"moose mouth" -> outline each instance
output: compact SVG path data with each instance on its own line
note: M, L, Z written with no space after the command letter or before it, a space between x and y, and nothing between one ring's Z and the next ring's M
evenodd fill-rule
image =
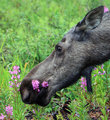
M47 88L42 88L39 93L35 96L36 97L32 99L35 101L30 101L30 104L37 104L41 106L45 106L49 104L50 100L50 96L49 98L48 93L49 93Z
M36 88L34 91L32 84L32 82L31 81L33 80L27 80L26 79L27 83L26 85L25 79L21 84L20 90L22 101L26 104L37 104L41 106L45 106L48 105L51 99L52 93L53 93L50 89L50 87L42 87L40 84L39 89L39 93ZM25 82L25 87L24 85ZM28 89L27 87L28 85Z

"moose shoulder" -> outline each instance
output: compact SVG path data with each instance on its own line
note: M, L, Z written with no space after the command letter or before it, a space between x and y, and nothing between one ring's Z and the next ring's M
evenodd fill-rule
M52 96L54 95L56 91L60 90L63 88L67 87L72 84L76 82L81 76L85 76L87 80L87 90L92 93L91 80L91 73L94 66L101 64L110 59L110 13L109 11L105 13L104 12L104 6L101 6L94 9L87 13L87 14L82 21L81 21L66 34L64 36L62 40L55 46L55 50L51 53L51 55L42 62L36 66L26 75L21 84L20 89L21 96L24 103L31 104L38 104L42 106L46 106L50 101ZM32 80L37 80L39 84L39 91L41 92L35 92L37 91L33 90L32 84ZM47 88L43 87L41 87L41 83L45 82L44 81L48 82L48 86Z

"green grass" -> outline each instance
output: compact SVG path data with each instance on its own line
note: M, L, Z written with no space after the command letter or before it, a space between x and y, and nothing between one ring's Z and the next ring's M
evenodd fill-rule
M57 93L61 97L58 99L52 98L51 103L47 107L43 108L39 106L35 106L25 105L21 100L19 92L14 89L9 87L9 81L12 79L8 71L15 65L19 65L21 70L20 77L21 75L20 82L26 74L37 64L45 59L51 53L54 48L56 43L61 40L64 34L72 27L80 21L89 10L96 7L100 5L104 5L108 7L110 6L110 2L107 0L102 1L102 0L55 0L14 0L0 0L0 114L2 113L6 116L5 106L10 104L13 108L13 116L10 117L13 119L20 120L24 120L25 115L28 114L27 110L31 111L35 110L36 115L35 117L40 120L46 119L47 115L49 115L53 112L61 109L61 106L65 103L63 102L67 101L70 97L71 101L70 107L72 111L70 118L76 120L74 119L88 120L90 116L88 115L87 110L88 112L90 107L84 107L91 98L92 96L92 103L94 104L94 108L98 106L101 110L103 114L100 118L106 120L107 116L105 107L107 106L106 104L110 97L110 62L106 62L104 65L104 70L107 72L103 75L99 75L98 72L103 70L99 66L97 70L94 70L92 74L93 88L94 92L93 95L87 94L80 86L80 81L76 84L65 89L64 89ZM62 118L60 111L56 118ZM76 112L77 115L73 117ZM98 75L94 77L94 74Z

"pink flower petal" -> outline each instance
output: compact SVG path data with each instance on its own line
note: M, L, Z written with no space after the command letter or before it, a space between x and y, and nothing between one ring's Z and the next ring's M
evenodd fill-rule
M9 71L10 74L13 74L13 71Z
M95 70L97 70L96 66L94 69Z
M17 75L17 78L20 79L20 75Z
M81 80L82 82L84 79L84 77L82 77Z
M85 87L87 86L86 79L87 78L82 77L81 80L81 89L82 87L84 91L85 90L86 91Z
M94 74L94 78L96 75L98 74Z
M110 10L108 8L104 6L104 13L108 12Z
M17 71L16 69L14 72L13 70L13 74L16 74L16 76L18 72Z
M38 92L40 92L40 89L37 89Z
M32 84L33 90L36 90L36 88L39 93L39 81L37 80L32 80Z
M102 70L104 66L104 65L102 63L101 68Z
M15 81L16 82L17 82L16 78Z
M20 83L17 83L16 87L19 87L20 85Z
M11 79L13 80L14 79L14 75L12 75Z
M33 111L34 114L35 112L35 110L31 110Z
M1 113L0 120L4 120L5 116Z
M5 109L7 114L9 115L13 115L13 106L12 108L9 104L8 107L7 105Z
M19 70L20 67L16 65L17 66L13 66L13 70Z
M42 87L47 88L48 86L48 82L44 81L42 84Z

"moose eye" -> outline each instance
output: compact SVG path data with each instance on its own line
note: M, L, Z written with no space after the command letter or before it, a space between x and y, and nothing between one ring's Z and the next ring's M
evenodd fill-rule
M62 47L58 45L56 45L55 50L59 52L63 51L62 50Z

